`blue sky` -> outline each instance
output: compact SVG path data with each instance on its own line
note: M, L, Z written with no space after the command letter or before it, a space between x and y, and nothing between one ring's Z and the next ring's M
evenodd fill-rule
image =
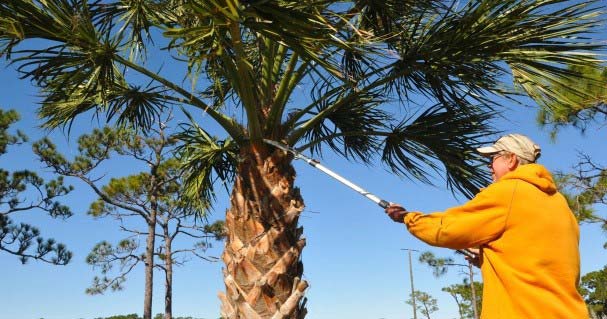
M307 290L309 319L370 319L375 318L402 319L411 317L410 306L403 301L408 298L410 286L407 257L403 248L434 252L437 256L452 257L463 263L462 258L448 250L430 247L412 237L403 226L390 221L378 206L303 162L295 163L298 174L296 183L301 189L307 207L300 220L308 243L303 253L304 275L311 287ZM124 237L112 219L93 219L85 214L88 206L95 197L89 190L79 189L64 200L76 214L66 221L50 219L39 212L28 212L13 216L16 222L29 222L38 226L44 237L52 237L66 244L75 253L71 264L58 267L32 261L25 266L12 256L0 253L0 268L3 274L0 292L0 319L67 319L103 317L116 314L141 313L143 301L143 277L141 269L129 276L125 290L100 296L89 296L83 293L96 273L83 260L95 244L102 240L116 241ZM438 178L437 188L398 178L380 166L366 167L327 154L321 163L386 200L399 203L411 210L427 212L438 211L463 202L464 198L454 198ZM543 147L541 162L551 170L568 170L575 162L578 150L586 152L599 161L607 158L604 141L607 127L591 127L584 136L574 129L564 129L553 142L547 131L539 129L535 123L535 109L513 106L497 124L500 130L527 134ZM218 292L223 290L221 264L194 260L175 270L174 287L174 314L206 318L219 318ZM0 70L0 108L19 110L24 120L18 125L34 141L43 135L33 127L41 123L35 121L36 93L25 81L17 79L10 68ZM464 277L459 269L452 269L442 278L433 278L431 270L414 261L415 288L429 293L438 299L439 310L432 318L448 319L457 317L456 303L441 288L461 281ZM596 225L583 225L581 234L582 274L601 268L607 260L607 251L601 248L607 238ZM0 158L0 165L7 169L45 170L33 157L27 145ZM86 117L78 121L70 139L60 132L52 132L50 136L69 154L75 152L77 134L90 127L92 122ZM157 272L153 313L163 312L163 282ZM101 168L110 175L130 174L135 168L115 162ZM225 192L220 199L213 216L222 218L227 197ZM215 256L221 255L221 244L208 252ZM77 181L67 181L77 186Z

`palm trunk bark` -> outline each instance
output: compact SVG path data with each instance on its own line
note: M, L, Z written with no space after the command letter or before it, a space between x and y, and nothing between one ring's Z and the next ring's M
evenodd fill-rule
M258 150L253 148L243 150L237 176L230 200L231 206L226 213L226 224L228 235L222 257L225 263L224 278L227 293L220 293L222 317L227 319L288 318L297 319L304 318L306 313L304 293L308 285L306 281L302 280L303 266L300 260L305 241L301 236L303 229L298 226L298 219L304 207L299 191L294 185L295 171L291 164L292 158L279 150L269 155L265 149Z

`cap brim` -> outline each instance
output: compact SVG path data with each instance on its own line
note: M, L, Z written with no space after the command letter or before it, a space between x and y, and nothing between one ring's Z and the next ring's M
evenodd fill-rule
M483 155L491 155L499 152L500 150L492 146L490 146L486 147L476 148L477 152Z

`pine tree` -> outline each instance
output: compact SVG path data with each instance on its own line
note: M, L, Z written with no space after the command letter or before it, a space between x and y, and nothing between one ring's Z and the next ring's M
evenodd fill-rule
M172 319L173 266L186 262L185 256L196 256L209 261L219 260L204 254L214 240L222 240L225 231L221 220L212 224L205 224L208 203L185 197L184 183L178 160L173 154L179 140L167 133L167 123L163 124L145 135L139 135L131 130L106 127L81 136L78 140L78 153L72 161L65 158L48 138L34 143L35 152L56 174L81 180L98 195L98 199L91 204L88 213L94 217L112 217L129 236L115 245L105 241L98 243L86 258L86 262L101 271L102 277L94 277L92 286L85 291L89 294L100 294L109 289L113 291L121 290L128 274L139 265L144 265L145 271L144 308L143 319L151 319L152 311L153 274L155 268L164 272L165 294L164 319ZM131 164L135 170L140 167L148 169L124 177L113 176L106 185L101 185L102 176L106 174L99 167L109 159ZM189 238L197 241L190 247L175 247L174 239ZM138 238L145 238L145 246L140 247ZM133 225L143 224L143 230Z
M23 264L32 259L56 265L65 265L71 261L72 254L64 244L58 243L53 239L43 239L38 228L26 223L16 224L11 217L23 211L40 210L55 218L69 218L72 214L69 208L56 200L69 193L74 187L64 186L62 177L51 180L45 181L34 172L29 170L22 170L10 172L0 167L0 251L17 256ZM18 121L19 117L18 113L12 110L6 111L0 109L0 156L6 155L10 147L27 142L27 136L18 130L14 135L9 130L11 125Z

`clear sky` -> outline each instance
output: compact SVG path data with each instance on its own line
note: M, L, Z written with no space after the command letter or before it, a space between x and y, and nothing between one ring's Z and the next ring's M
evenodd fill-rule
M410 286L406 248L434 252L437 256L452 257L461 262L462 258L448 250L430 247L410 236L404 226L390 221L378 206L303 162L294 162L298 175L296 183L301 189L307 207L301 219L307 243L303 253L304 275L311 287L307 290L309 319L372 319L376 318L397 319L411 318L410 306L403 301L408 298ZM78 189L64 200L76 214L66 221L51 219L36 211L12 216L15 222L29 222L39 227L44 237L52 237L66 244L75 254L68 266L54 266L34 261L22 266L15 257L0 252L0 267L2 274L0 284L0 319L67 319L104 317L117 314L142 313L143 295L143 273L141 268L129 276L125 290L98 296L90 296L83 293L97 273L83 261L91 248L101 240L116 241L124 237L112 219L93 219L84 213L95 196L75 181L67 180ZM397 202L409 209L427 212L438 211L463 202L464 198L455 198L438 178L436 188L397 178L380 166L366 167L326 154L321 163L388 201ZM496 126L501 130L526 134L543 147L540 162L552 170L568 170L575 162L578 150L584 151L603 162L607 157L605 145L606 127L591 127L585 135L571 129L562 130L554 143L546 130L540 130L535 123L535 110L514 106ZM219 318L218 292L223 290L221 264L194 260L175 270L174 287L174 315L207 318ZM36 91L20 79L3 63L0 72L0 108L18 110L23 118L19 125L34 141L43 135L35 127ZM438 299L439 311L432 316L437 319L457 318L456 304L441 288L462 281L461 269L451 269L444 277L434 278L430 269L418 263L415 256L413 268L416 289L427 292ZM581 237L582 273L600 269L607 261L607 251L601 248L607 238L596 225L582 225ZM0 166L10 170L27 168L36 171L46 171L34 158L27 145L0 158ZM91 126L89 118L81 118L70 139L60 132L52 132L50 137L68 153L75 153L77 134ZM153 313L163 312L163 281L157 272ZM136 169L116 162L103 168L109 175L134 173ZM227 196L222 193L214 213L215 218L223 218ZM221 255L221 244L208 252L215 256Z

